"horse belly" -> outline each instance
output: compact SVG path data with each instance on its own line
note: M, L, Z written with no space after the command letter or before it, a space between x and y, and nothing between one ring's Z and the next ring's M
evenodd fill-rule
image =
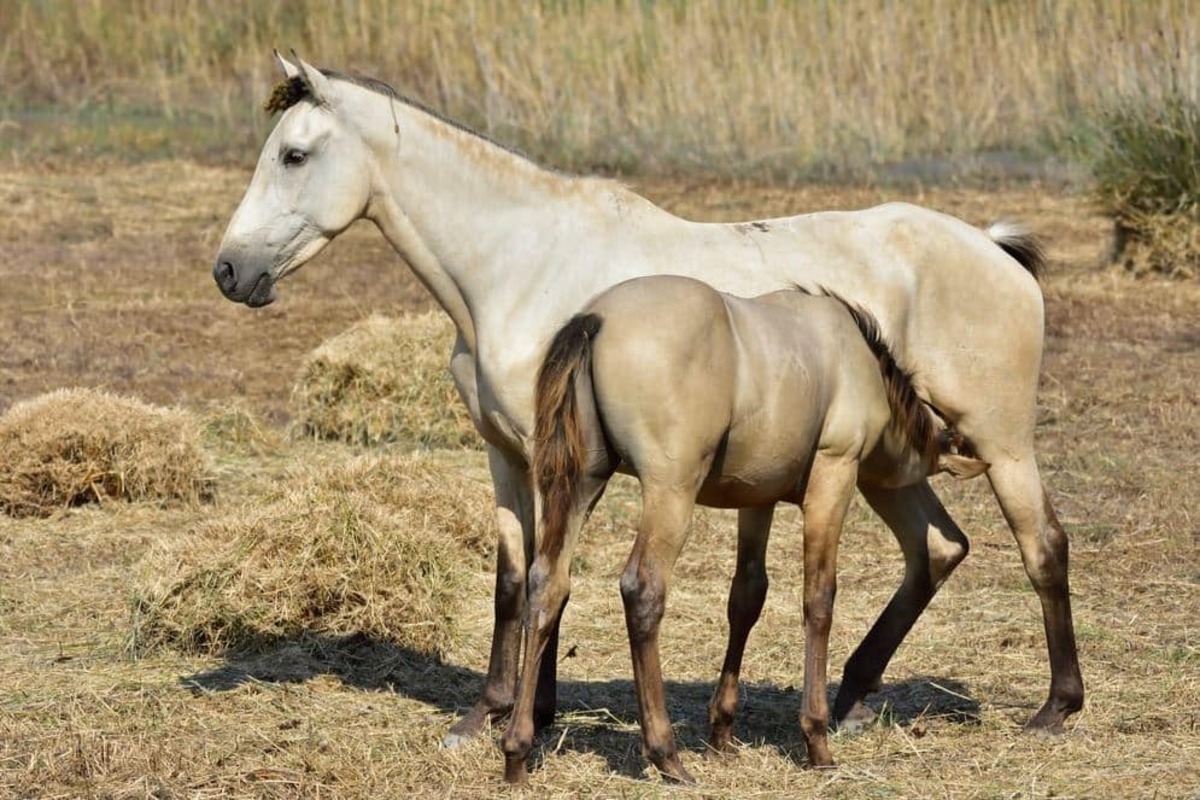
M717 457L697 496L697 502L705 506L725 508L746 507L781 501L791 501L799 497L816 447L817 427L803 424L803 420L791 419L792 424L783 428L764 419L756 421L752 419L744 421L730 432L724 447Z

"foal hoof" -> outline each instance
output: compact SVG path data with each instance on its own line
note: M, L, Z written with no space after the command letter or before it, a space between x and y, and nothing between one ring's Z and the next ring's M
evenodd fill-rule
M862 733L875 723L877 716L873 709L861 701L857 701L846 714L843 718L836 722L836 729L838 733L845 735L857 735Z
M693 785L697 782L684 767L677 757L665 761L661 764L655 765L664 779L681 784Z
M528 775L525 757L506 756L505 769L505 780L508 784L517 785L525 784L528 780Z

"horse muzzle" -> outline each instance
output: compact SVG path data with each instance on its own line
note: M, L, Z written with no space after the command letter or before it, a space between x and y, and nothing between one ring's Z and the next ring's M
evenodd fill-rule
M213 268L213 278L223 295L229 300L247 305L252 308L258 308L269 304L275 300L276 296L274 281L269 271L263 270L252 276L239 276L239 272L232 261L219 257Z

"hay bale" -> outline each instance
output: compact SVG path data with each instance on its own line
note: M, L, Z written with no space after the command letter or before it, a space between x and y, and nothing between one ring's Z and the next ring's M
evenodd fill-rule
M199 424L189 412L149 405L139 400L92 389L63 389L14 405L0 420L0 510L14 516L47 516L66 507L117 500L195 503L211 497L213 486L210 461L202 446Z
M151 573L170 576L142 591L136 599L135 649L171 647L190 652L256 654L299 640L327 656L339 637L368 637L439 656L454 642L466 577L485 566L479 543L494 539L487 488L419 456L363 459L297 478L263 502L201 524L163 551L150 556Z
M375 314L320 345L308 355L291 397L297 428L303 435L367 446L387 442L413 443L432 448L478 447L482 445L448 372L448 361L455 339L455 329L443 313L431 312L392 319Z

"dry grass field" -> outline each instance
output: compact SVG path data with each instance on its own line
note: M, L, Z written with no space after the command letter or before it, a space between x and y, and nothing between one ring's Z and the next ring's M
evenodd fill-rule
M664 671L683 756L699 787L666 787L643 767L616 576L630 544L638 502L630 482L617 483L586 532L563 629L559 721L538 740L530 789L512 793L500 782L502 758L492 738L446 752L437 743L481 688L491 621L491 578L485 559L465 556L455 634L438 657L366 625L362 636L302 635L272 640L242 655L131 647L140 633L135 601L204 554L222 520L265 519L290 488L359 464L361 448L286 436L293 387L311 350L370 315L427 311L431 300L372 228L355 227L281 287L280 302L256 312L224 301L212 283L209 264L224 226L249 177L248 170L163 159L137 164L51 161L0 166L0 409L59 387L98 387L198 414L217 469L216 498L204 504L107 503L59 512L47 520L0 517L0 796L26 798L642 797L1035 798L1200 798L1200 285L1127 275L1100 267L1112 230L1081 197L1057 185L1027 184L989 189L781 188L729 182L649 181L637 188L678 213L706 219L743 218L908 198L983 224L999 217L1021 218L1047 237L1053 264L1043 284L1049 312L1041 398L1040 454L1051 496L1072 539L1072 587L1088 704L1057 739L1024 735L1019 726L1044 698L1048 672L1037 603L986 483L937 483L974 547L897 655L874 702L882 722L861 736L835 738L836 770L808 771L795 718L802 667L800 541L794 512L780 518L770 554L771 594L748 651L736 757L704 760L705 706L723 651L725 593L733 564L732 526L726 513L701 513L680 566L664 626ZM900 578L901 562L888 533L857 502L844 539L831 657L833 678ZM451 492L488 490L480 451L432 450L424 457ZM443 523L396 515L415 536L445 537ZM371 451L403 458L399 442Z

